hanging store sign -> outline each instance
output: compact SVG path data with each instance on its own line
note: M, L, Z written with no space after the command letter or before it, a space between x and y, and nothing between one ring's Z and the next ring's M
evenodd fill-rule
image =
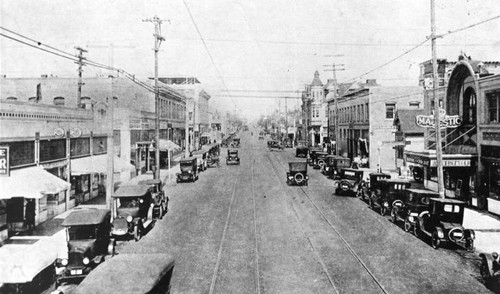
M462 121L462 117L458 115L448 116L444 110L445 109L440 109L439 118L440 116L440 127L443 128L455 128L461 125ZM435 119L434 115L417 115L416 118L416 125L420 127L431 128L435 128Z
M0 146L0 176L10 176L9 156L9 147L7 146Z

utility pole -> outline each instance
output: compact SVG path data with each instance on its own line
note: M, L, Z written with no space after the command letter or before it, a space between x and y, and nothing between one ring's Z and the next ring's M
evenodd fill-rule
M434 111L435 128L436 152L437 171L438 181L438 193L440 194L440 198L445 198L444 183L443 175L441 133L440 122L439 99L437 92L438 81L437 64L436 39L441 36L436 35L435 16L435 0L431 0L431 34L432 54L433 76L433 89Z
M343 64L337 64L333 63L332 65L325 65L332 68L331 69L327 69L324 71L332 71L333 73L334 92L335 110L335 155L339 157L339 142L338 137L339 139L338 115L338 103L337 90L338 88L336 76L336 71L343 71L346 69L342 68L337 68L337 66L346 66ZM333 55L336 56L343 56L341 55ZM329 125L328 128L329 130Z
M82 78L83 66L85 66L83 60L87 60L85 59L87 58L83 57L83 53L87 53L88 51L80 47L74 47L75 49L79 51L78 59L75 63L79 65L78 71L79 73L78 89L77 98L77 108L81 108L81 95L82 85L84 85L83 81L82 83Z
M189 113L188 100L190 99L186 99L185 110L186 108L185 117L185 156L186 158L189 157L189 140L190 136L189 131Z
M106 184L106 208L111 209L112 213L112 218L116 217L113 207L113 203L112 196L114 189L114 140L113 136L114 128L114 79L111 75L111 79L110 96L107 102L108 129L107 140L107 161Z
M160 179L160 154L159 147L160 140L159 131L160 127L159 116L159 98L158 75L158 53L161 42L166 39L161 35L161 23L164 21L155 16L151 19L146 19L142 22L150 22L154 23L155 27L155 33L153 34L155 42L154 46L155 58L155 88L154 86L155 94L155 155L155 164L156 168L154 174L155 179Z

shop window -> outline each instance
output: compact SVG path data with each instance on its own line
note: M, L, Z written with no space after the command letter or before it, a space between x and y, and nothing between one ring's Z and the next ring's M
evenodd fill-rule
M44 162L56 160L63 159L66 157L66 140L64 139L58 139L54 140L46 140L40 141L40 162Z
M7 200L3 199L0 199L0 230L6 226L7 224Z
M106 153L107 151L107 137L103 137L105 136L101 137L94 137L93 140L93 154L99 154Z
M92 109L92 101L90 97L81 97L80 104L81 102L81 107L88 110Z
M420 107L420 102L418 101L410 101L409 103L409 107L413 109L419 109Z
M72 138L70 141L70 153L71 157L75 157L85 155L89 155L90 153L90 138Z
M34 141L21 141L19 142L14 142L2 143L2 145L6 145L10 147L9 158L10 156L10 167L14 167L32 164L36 163L35 162L35 145Z
M393 119L396 107L396 103L386 103L386 119Z
M63 106L65 105L65 98L63 97L55 97L53 100L54 105Z
M488 115L488 119L489 123L499 123L500 119L500 92L492 92L494 93L490 93L486 94L487 99Z
M488 173L490 178L489 181L489 190L488 197L489 197L496 200L500 200L500 165L498 164L491 164L488 169L489 169Z
M42 212L47 210L47 197L45 194L43 197L39 199L39 212Z

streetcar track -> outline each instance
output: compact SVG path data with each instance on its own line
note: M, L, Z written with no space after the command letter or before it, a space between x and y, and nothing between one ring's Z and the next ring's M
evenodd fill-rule
M383 293L388 293L380 282L371 271L368 267L362 260L352 247L337 229L326 216L313 200L309 197L308 193L304 190L303 186L299 186L300 190L319 213L321 217L338 236L342 241L351 254L358 262L364 269ZM312 248L315 252L322 265L324 264L321 258L314 247L311 240L307 236L304 232ZM337 293L339 293L330 277L326 269L325 270L328 276ZM273 161L269 160L277 176L278 176L278 172L272 162ZM292 203L291 206L298 220L298 214ZM278 160L276 160L281 166L284 171L286 171L286 167ZM286 189L284 189L286 193L290 195ZM280 182L283 187L282 180ZM269 159L271 157L268 155Z
M251 169L251 178L253 210L254 233L255 247L255 270L256 290L256 294L260 294L260 282L259 261L258 238L257 231L256 205L255 199L254 182L254 170L253 170L255 158L254 160L253 155L253 149L255 148L252 148L251 151L251 161L250 165ZM254 143L252 141L252 147L253 147Z
M213 274L209 291L209 294L215 293L214 292L215 286L217 279L217 277L219 270L223 247L227 232L231 215L231 212L236 193L236 188L239 178L240 173L241 175L241 169L236 178L236 181L234 181L232 189L232 193L225 224L222 237L221 238L220 244L217 256L216 264L215 265Z
M312 250L315 254L318 261L321 265L323 271L326 275L332 288L334 289L335 293L340 294L340 293L331 276L326 265L316 249L313 244L312 241L305 231L301 223L300 222L297 210L295 208L293 204L289 206L291 207L293 211L300 230L307 240ZM279 179L279 177L277 173L276 168L271 159L268 153L267 152L266 157L268 157L270 163L275 173L276 177L278 177L278 181L283 188L285 188L283 184ZM286 189L283 189L287 195L290 195ZM286 198L285 201L286 203Z

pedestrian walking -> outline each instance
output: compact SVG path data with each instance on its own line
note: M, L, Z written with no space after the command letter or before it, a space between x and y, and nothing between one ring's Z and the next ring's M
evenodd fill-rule
M36 206L35 201L34 199L28 199L27 202L25 212L25 224L26 228L30 231L32 231L35 225Z

